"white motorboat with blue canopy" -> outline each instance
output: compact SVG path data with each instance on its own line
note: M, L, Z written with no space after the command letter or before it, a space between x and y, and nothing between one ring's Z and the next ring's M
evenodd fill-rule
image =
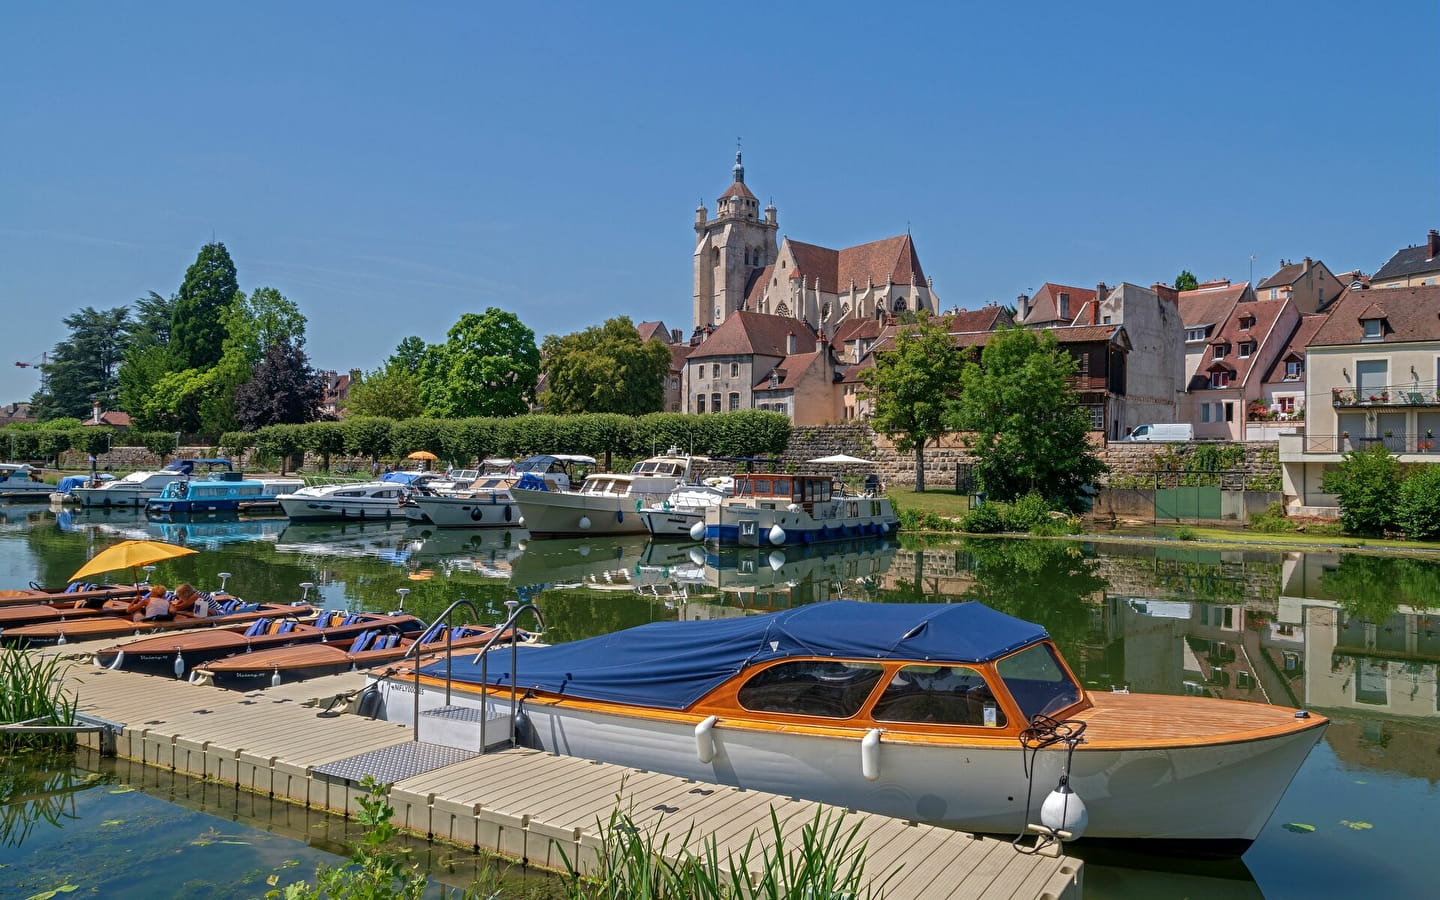
M776 474L741 474L734 477L733 496L703 510L704 522L692 527L691 537L721 546L774 546L804 544L864 537L893 535L899 528L898 518L888 497L844 493L831 476Z
M417 739L477 746L462 721L512 715L516 737L548 751L787 795L977 832L1018 833L1030 827L1050 835L1161 843L1199 852L1239 853L1256 837L1326 724L1326 718L1267 705L1196 697L1087 692L1071 673L1043 628L977 604L893 604L832 601L743 618L655 623L570 643L445 660L371 679L386 718L424 728Z
M139 471L130 473L119 479L73 488L69 494L84 506L112 507L121 506L144 507L151 498L158 496L167 484L190 478L198 472L204 475L221 471L233 471L231 460L224 458L185 458L177 460L157 471Z

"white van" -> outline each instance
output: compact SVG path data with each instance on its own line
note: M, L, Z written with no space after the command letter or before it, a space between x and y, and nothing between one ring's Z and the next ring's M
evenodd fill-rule
M1124 440L1129 441L1164 442L1171 441L1194 441L1194 430L1193 425L1186 423L1154 423L1137 425Z

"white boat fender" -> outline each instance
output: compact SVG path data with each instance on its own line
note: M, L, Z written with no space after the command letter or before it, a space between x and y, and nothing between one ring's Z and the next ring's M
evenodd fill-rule
M108 668L112 670L118 670L122 668L125 656L123 649L118 651L115 658Z
M770 542L775 545L780 545L784 543L786 539L786 532L777 524L770 529L767 536Z
M768 555L767 562L772 571L778 571L783 567L787 560L786 556L781 551L771 551Z
M689 528L689 534L692 540L699 541L703 539L705 535L705 522L697 522Z
M693 565L698 566L704 566L706 562L706 558L705 553L698 548L692 547L687 551L687 556Z
M587 516L583 516L579 519L578 524L579 528L583 530L589 530L592 524L590 518Z
M1088 811L1082 799L1069 787L1067 775L1062 775L1055 789L1046 798L1041 807L1041 823L1053 833L1065 840L1075 840L1082 836L1088 824Z
M696 741L697 759L703 764L708 764L713 760L716 754L716 747L713 732L714 726L719 722L719 716L711 715L696 725L694 732Z
M174 673L177 679L182 678L186 669L186 665L181 652L178 647L173 667Z
M861 767L863 777L869 781L876 781L880 776L880 750L882 729L873 728L868 730L861 742Z

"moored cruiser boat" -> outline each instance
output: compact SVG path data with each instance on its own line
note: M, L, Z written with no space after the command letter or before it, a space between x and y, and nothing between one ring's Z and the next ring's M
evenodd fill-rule
M280 494L277 499L284 513L292 520L401 519L406 517L404 504L409 492L405 484L382 480L366 482L307 486L290 493Z
M530 457L512 465L506 460L506 471L489 473L478 477L466 487L412 496L412 501L430 522L441 528L468 527L517 527L522 516L511 491L512 486L520 485L543 491L561 492L570 490L569 470L576 465L594 466L594 457L580 455L554 454ZM500 462L488 459L486 464Z
M85 506L113 507L118 506L144 507L149 499L160 494L166 485L192 476L197 466L205 466L208 472L223 471L233 471L230 461L224 458L194 459L179 459L158 471L139 471L130 473L122 478L94 485L72 488L69 495Z
M508 652L481 663L461 657L420 666L420 717L446 704L507 715L515 686L530 742L554 752L984 833L1021 833L1037 822L1075 837L1115 839L1204 853L1239 854L1254 840L1329 721L1322 716L1260 704L1198 697L1086 692L1041 627L975 604L893 604L834 601L738 619L654 623L568 644L518 649L513 673ZM370 678L388 720L413 722L414 673L403 669Z
M743 474L734 476L734 497L705 510L703 532L697 526L691 533L692 537L723 546L778 546L894 534L898 527L898 519L888 498L834 493L834 481L828 476L772 474Z
M729 478L707 480L702 483L681 485L660 503L646 506L640 514L647 530L653 537L690 539L697 524L703 527L705 511L709 508L718 505L733 494L733 480Z
M660 502L679 486L689 480L692 458L671 447L666 455L647 459L635 464L629 473L589 474L578 490L562 492L516 484L510 489L524 516L522 524L534 536L569 536L642 534L647 531L640 514L646 504Z
M304 487L304 481L298 478L243 478L239 472L217 472L208 479L173 481L163 487L160 494L146 501L146 511L150 514L160 514L231 511L278 505L277 495L295 491Z
M40 479L38 470L27 464L0 463L0 499L19 500L47 500L54 488Z

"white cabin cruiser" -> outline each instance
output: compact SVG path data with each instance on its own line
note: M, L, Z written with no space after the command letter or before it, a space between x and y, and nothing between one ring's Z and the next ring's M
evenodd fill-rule
M54 487L41 480L39 470L27 464L0 463L0 499L47 500Z
M287 517L294 521L361 519L369 520L404 519L406 515L404 504L410 492L407 485L393 481L379 481L319 485L304 487L292 493L282 494L276 498Z
M596 461L593 457L581 455L554 454L530 457L512 465L507 459L506 471L481 475L465 488L441 492L416 494L410 500L428 520L439 527L515 527L522 521L522 514L511 492L512 487L519 485L550 492L566 492L571 488L570 469L576 465L593 466Z
M112 507L119 506L144 507L151 498L157 497L168 484L193 477L198 467L204 467L207 474L219 471L234 471L230 460L222 458L196 459L178 459L159 471L135 471L119 479L92 486L74 488L69 493L84 506Z
M647 530L640 513L646 505L663 501L679 486L689 481L693 458L673 447L666 455L649 458L635 464L629 473L590 474L578 490L560 492L534 488L518 483L510 489L523 514L523 524L534 536L582 536L598 534L643 534Z
M651 535L660 538L689 539L696 524L703 526L706 510L718 505L733 494L733 477L707 479L704 483L680 485L661 503L647 505L640 513L646 528Z

